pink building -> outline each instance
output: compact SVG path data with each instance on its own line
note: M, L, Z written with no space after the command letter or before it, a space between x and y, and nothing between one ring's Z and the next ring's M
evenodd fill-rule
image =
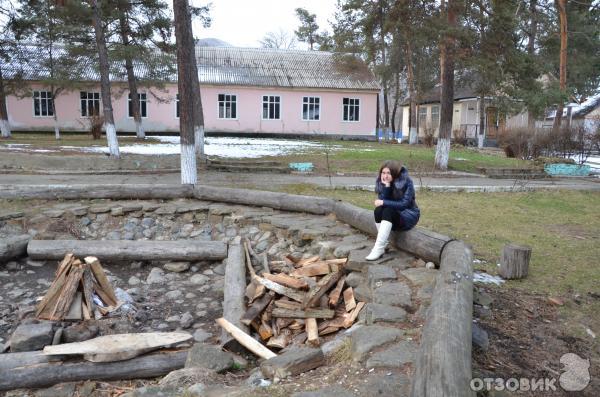
M296 135L300 134L375 137L379 85L373 75L362 62L351 56L325 52L224 47L197 47L196 51L206 131L210 133ZM88 116L96 109L101 109L99 79L95 72L90 71L78 89L63 93L56 98L56 117L62 131L86 131L89 127ZM9 120L13 131L54 131L54 119L51 108L51 96L35 77L30 78L32 95L22 98L7 96ZM144 87L142 78L139 89L144 129L150 133L170 132L176 134L179 130L176 81L165 82L164 87ZM126 81L116 76L112 81L113 109L117 132L135 133L135 125L131 114Z

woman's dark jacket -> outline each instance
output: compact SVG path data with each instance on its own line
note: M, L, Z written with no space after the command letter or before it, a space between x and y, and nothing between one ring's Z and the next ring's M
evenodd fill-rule
M414 227L418 222L420 215L420 211L415 200L415 192L413 182L409 176L406 168L402 167L398 178L394 180L390 187L385 187L381 180L379 175L376 181L375 190L379 199L383 200L383 206L392 208L397 211L402 219L404 224L401 230L408 230Z

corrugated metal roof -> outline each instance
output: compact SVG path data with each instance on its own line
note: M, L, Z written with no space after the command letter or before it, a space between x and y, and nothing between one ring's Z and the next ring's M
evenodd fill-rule
M353 56L326 52L226 47L203 47L197 46L196 51L197 64L200 84L276 87L324 88L364 90L379 90L379 84L365 64ZM5 79L21 74L24 80L43 80L49 77L48 54L39 47L31 45L24 47L7 62L2 62L2 68ZM155 56L144 63L134 61L134 73L139 80L150 80L177 81L176 64L173 56L157 52ZM99 81L98 60L82 57L68 69L70 78L85 81ZM115 61L111 65L111 81L126 81L124 63ZM66 53L62 47L56 47L53 56L59 58ZM159 62L161 57L167 57L171 67L166 67Z

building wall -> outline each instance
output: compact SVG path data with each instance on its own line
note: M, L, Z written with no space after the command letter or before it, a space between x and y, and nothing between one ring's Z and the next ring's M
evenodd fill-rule
M207 132L229 132L302 134L375 135L377 92L338 90L327 90L242 87L232 86L201 86L201 95L204 111L205 127ZM148 132L179 132L179 120L176 116L176 99L177 85L169 84L162 89L154 88L150 89L140 88L139 93L146 92L148 117L143 119L144 128ZM54 117L33 117L33 101L31 97L19 98L9 95L7 102L10 123L14 130L54 130ZM58 124L62 130L88 130L89 122L86 117L81 117L79 90L64 93L57 98L56 103ZM134 120L128 116L128 91L124 84L114 84L112 88L113 99L112 103L115 122L118 131L135 132ZM233 94L237 96L237 119L218 119L218 94ZM262 95L279 95L281 99L281 120L262 120ZM320 98L320 121L302 121L302 102L304 96L315 96ZM359 122L342 121L343 107L342 100L346 97L360 99ZM82 90L99 92L101 88L97 85ZM40 84L32 84L32 90L42 90Z

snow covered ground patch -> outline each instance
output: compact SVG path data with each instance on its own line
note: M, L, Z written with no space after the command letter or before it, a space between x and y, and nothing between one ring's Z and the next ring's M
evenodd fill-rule
M473 274L473 281L475 282L491 284L500 285L505 282L505 280L498 276L494 276L487 273L486 273L475 271Z

